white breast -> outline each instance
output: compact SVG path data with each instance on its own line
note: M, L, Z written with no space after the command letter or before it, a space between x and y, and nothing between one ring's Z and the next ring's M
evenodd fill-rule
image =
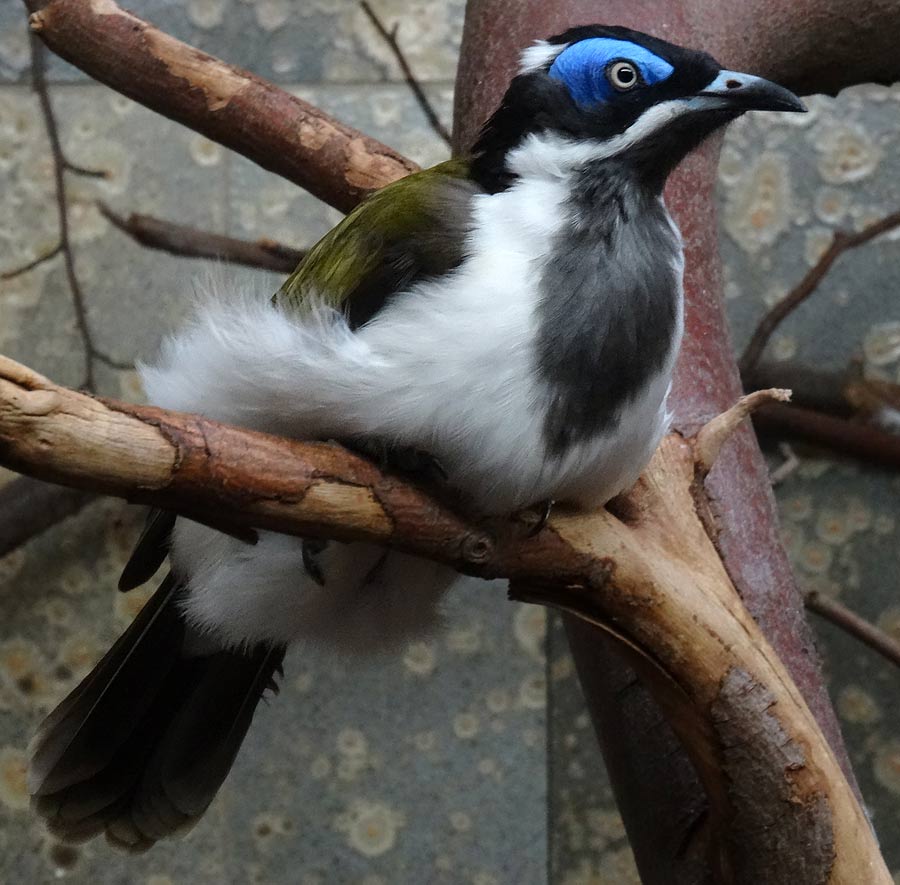
M548 458L543 439L545 388L534 368L535 313L541 267L565 221L566 177L523 180L503 194L476 196L473 250L461 267L441 280L423 283L398 296L359 333L352 333L341 316L324 308L298 319L269 304L268 298L217 294L201 306L194 324L166 344L160 365L142 370L151 401L246 426L301 438L375 437L428 451L440 461L452 480L487 511L504 512L549 498L600 504L634 480L665 430L665 400L678 343L656 380L624 410L618 426L607 434L580 445L561 458Z
M549 174L532 176L501 194L476 196L471 254L458 269L439 281L425 282L398 296L366 326L353 334L342 316L324 307L297 318L270 304L267 293L230 295L215 291L200 304L193 323L165 343L159 364L141 369L149 400L164 407L195 412L239 425L300 438L374 437L433 453L459 487L485 512L507 512L548 498L598 505L633 483L667 427L665 401L678 342L658 377L624 409L616 428L554 459L547 456L543 435L547 390L534 368L535 313L542 264L564 224L568 177L556 166ZM173 541L173 560L191 588L186 605L193 623L230 643L319 637L323 644L359 647L366 642L347 627L366 620L347 617L361 575L345 570L340 557L366 563L375 555L370 548L333 546L331 574L340 576L340 593L325 593L305 576L299 540L266 535L254 549L181 520ZM384 645L401 640L432 622L445 573L427 598L417 596L418 616L408 619L409 588L378 586L378 632ZM399 579L413 568L408 560L391 560L385 573Z
M548 390L535 371L535 325L542 266L565 224L570 178L555 166L553 175L525 179L503 194L476 197L474 250L462 267L443 281L424 284L402 297L358 335L393 378L379 390L369 386L359 425L433 452L448 471L451 481L467 492L485 512L508 512L548 498L596 506L633 484L669 426L665 403L682 332L679 291L678 324L669 357L646 389L624 405L616 428L576 446L560 459L548 455L543 434ZM680 282L683 269L679 264L675 275Z

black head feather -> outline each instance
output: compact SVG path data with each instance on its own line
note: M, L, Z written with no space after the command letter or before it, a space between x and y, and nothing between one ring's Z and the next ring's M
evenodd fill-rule
M573 140L591 139L601 142L623 133L647 111L663 102L694 96L715 79L722 67L709 53L685 48L627 28L597 25L575 27L550 38L546 43L567 48L586 40L605 38L632 43L671 65L674 71L664 80L651 85L642 83L632 90L616 95L613 100L587 104L578 102L565 82L550 75L555 56L550 52L545 64L517 75L512 81L498 109L484 127L473 149L473 177L488 190L494 192L509 187L513 177L506 165L507 154L529 134L553 132ZM681 158L709 134L739 114L731 111L688 116L680 125L677 120L659 132L646 144L636 144L630 154L636 170L649 176L655 188Z

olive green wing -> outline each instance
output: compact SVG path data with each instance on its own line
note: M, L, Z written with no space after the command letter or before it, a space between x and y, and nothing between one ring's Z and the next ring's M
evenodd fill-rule
M352 328L356 328L374 316L390 296L421 280L438 277L457 267L465 257L467 237L472 225L473 197L482 190L468 178L468 166L464 160L452 160L396 181L371 195L316 244L276 294L278 303L303 311L313 302L329 304L346 314Z

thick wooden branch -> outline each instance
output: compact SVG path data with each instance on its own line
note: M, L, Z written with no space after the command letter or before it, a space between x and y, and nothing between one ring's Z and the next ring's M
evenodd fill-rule
M900 80L900 55L894 50L900 35L900 6L893 0L801 0L786 4L771 0L673 0L648 4L609 0L600 7L592 0L521 0L512 16L505 0L469 0L455 98L455 143L459 149L472 143L478 128L497 105L522 48L532 40L599 18L709 51L729 67L768 76L799 92L836 91L859 82ZM641 875L648 885L706 885L713 874L703 847L703 798L688 762L662 731L659 710L596 630L570 620L566 623L576 663ZM751 432L741 428L723 450L719 462L697 492L709 520L716 528L716 545L742 599L790 671L852 779L836 719L818 668L813 639L787 557L781 545L766 468ZM679 429L690 434L737 399L741 390L724 313L714 197L718 144L714 139L685 162L670 181L666 199L684 233L686 249L686 293L685 338L669 403ZM805 847L778 843L772 850L782 858L785 870L758 881L816 881L814 877L794 876L795 854ZM655 735L652 750L638 736Z
M32 30L53 51L99 81L154 110L193 129L291 181L340 210L348 211L370 192L417 169L416 165L385 145L340 122L311 105L255 75L198 50L162 32L109 0L26 0Z
M605 509L589 513L557 510L536 538L512 524L486 527L471 522L418 489L335 445L297 442L226 426L195 416L100 399L60 387L15 362L0 357L0 464L40 477L152 504L201 518L295 534L377 542L446 563L468 574L509 577L514 586L532 588L532 598L559 607L615 636L639 667L694 761L710 799L717 852L715 866L725 882L783 881L785 854L774 843L790 847L790 881L850 884L891 882L866 819L824 735L784 667L741 602L694 505L694 483L710 464L697 465L695 450L711 454L712 448L674 434L667 438L617 517ZM706 441L720 436L721 422L705 435ZM735 413L746 414L746 400Z
M0 463L37 478L176 510L209 522L227 522L289 533L333 537L343 540L368 540L405 548L414 533L425 554L462 567L473 547L475 559L487 535L471 536L463 520L432 502L424 493L380 473L372 464L332 444L300 443L229 427L197 417L99 399L59 387L18 364L0 357Z

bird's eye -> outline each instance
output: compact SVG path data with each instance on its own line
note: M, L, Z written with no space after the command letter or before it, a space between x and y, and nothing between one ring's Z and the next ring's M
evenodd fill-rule
M630 62L626 61L614 61L607 68L606 75L608 80L612 87L618 91L627 91L639 84L640 78L638 70L636 66Z

